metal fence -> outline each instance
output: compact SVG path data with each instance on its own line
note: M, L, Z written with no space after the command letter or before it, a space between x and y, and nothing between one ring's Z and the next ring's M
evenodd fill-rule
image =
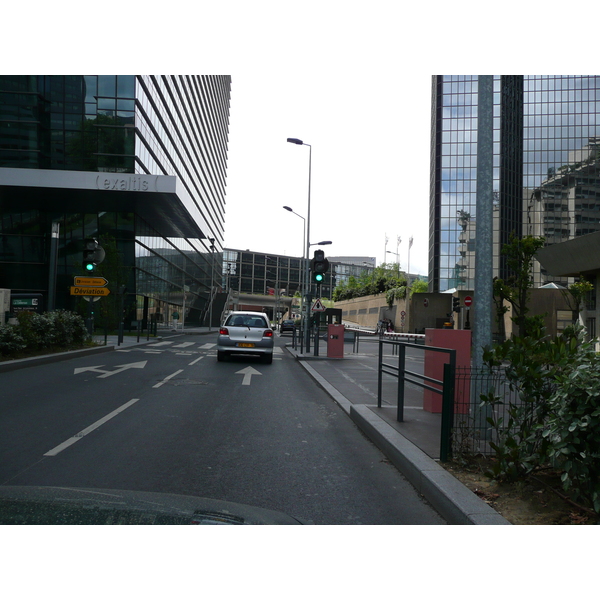
M497 424L501 417L506 424L510 405L519 403L519 394L507 381L505 371L503 367L491 368L485 367L478 369L467 367L456 367L454 380L455 384L453 418L451 440L452 455L493 455L494 451L489 442L497 443L501 428L495 427L490 423L489 418ZM482 404L482 396L486 396L491 393L498 399L493 405Z

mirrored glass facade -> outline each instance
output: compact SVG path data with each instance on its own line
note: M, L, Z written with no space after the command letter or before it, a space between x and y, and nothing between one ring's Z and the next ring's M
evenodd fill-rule
M140 200L102 190L91 192L70 203L45 190L27 189L18 194L0 186L0 287L20 292L48 292L49 238L52 220L60 223L56 307L72 308L73 300L66 291L81 264L82 241L87 237L113 236L129 270L127 289L133 306L154 306L157 313L185 304L191 320L201 318L222 268L225 194L231 77L227 76L137 76L133 75L51 76L0 76L0 168L54 170L65 172L90 172L168 176L177 177L177 215L165 208L165 200L155 212L138 210ZM183 234L182 221L186 231L196 231L196 235Z
M511 234L543 236L548 245L600 230L600 203L598 199L600 180L600 76L515 76L494 77L494 266L494 274L505 278L506 270L500 250ZM476 233L477 134L478 76L433 76L432 96L429 281L431 291L474 288L474 276ZM535 269L535 285L542 285L552 280L537 263Z

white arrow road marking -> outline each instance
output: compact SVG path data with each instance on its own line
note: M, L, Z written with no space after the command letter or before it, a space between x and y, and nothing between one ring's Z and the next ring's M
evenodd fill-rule
M74 369L74 374L78 374L87 371L91 371L101 373L97 378L106 378L131 368L143 369L147 363L147 361L140 361L142 362L131 363L117 366L116 370L112 371L107 371L99 368L105 365L94 366L79 368Z
M106 378L113 375L132 368L139 369L143 369L146 365L148 361L142 361L140 362L131 363L117 366L117 370L99 376L98 378Z
M251 385L251 379L252 375L263 375L258 371L250 366L235 373L244 375L242 385Z
M78 374L82 372L88 371L92 371L102 373L106 373L108 372L99 368L105 365L97 365L99 366L94 366L79 368L74 369L74 374Z
M137 402L140 399L133 399L128 402L94 423L74 436L44 454L44 456L54 456L66 448L73 444L92 431L96 429L118 414Z

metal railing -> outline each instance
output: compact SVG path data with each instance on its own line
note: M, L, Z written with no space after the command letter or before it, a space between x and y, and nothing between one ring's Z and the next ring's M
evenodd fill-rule
M410 383L437 394L442 395L442 402L440 452L440 458L443 462L448 459L452 452L451 444L452 434L455 386L456 350L381 339L379 343L378 376L378 408L382 408L382 384L383 372L398 378L397 395L397 421L404 422L404 414L405 384ZM443 364L443 376L441 380L418 373L406 369L406 348L415 348L421 351L429 351L448 354L450 362ZM398 361L396 365L383 362L383 349L385 345L397 346Z

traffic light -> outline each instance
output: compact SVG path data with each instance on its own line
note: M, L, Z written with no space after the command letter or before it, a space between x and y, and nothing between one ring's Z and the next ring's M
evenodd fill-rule
M453 295L452 302L452 306L453 312L457 312L456 313L460 312L460 300L458 297L454 297Z
M94 238L89 238L85 240L83 255L83 262L82 264L85 271L90 274L94 273L97 266L105 259L105 251Z
M325 274L328 270L329 266L329 261L325 258L323 250L315 250L313 260L312 258L310 266L312 282L320 284L324 281Z

